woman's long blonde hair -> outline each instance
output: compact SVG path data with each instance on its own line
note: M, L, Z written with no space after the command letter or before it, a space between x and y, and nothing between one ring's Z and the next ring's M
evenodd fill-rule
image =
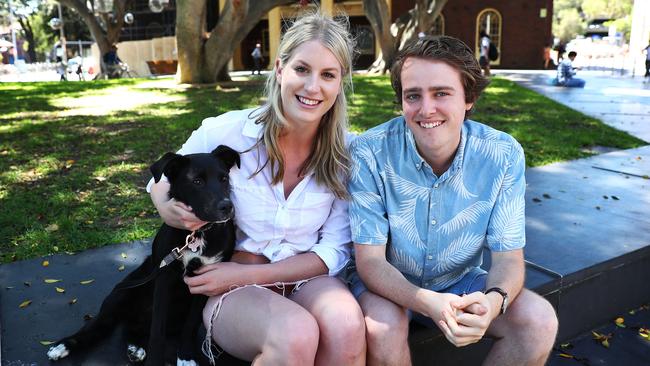
M336 20L317 12L299 17L282 37L278 51L278 57L281 66L286 65L292 56L296 48L308 41L316 40L333 53L342 67L342 89L330 110L322 117L312 149L312 154L304 163L299 172L301 176L313 171L317 183L327 186L338 198L348 198L346 185L350 169L350 158L345 145L345 136L348 124L347 111L346 89L351 86L352 57L354 48L354 42L350 33L347 18L341 17ZM275 65L267 78L265 92L268 103L255 113L256 122L263 125L263 134L256 147L263 143L267 151L268 159L253 175L257 174L269 163L271 168L273 185L282 182L285 164L279 146L279 140L283 127L288 125L283 112L280 87L276 77L277 65Z

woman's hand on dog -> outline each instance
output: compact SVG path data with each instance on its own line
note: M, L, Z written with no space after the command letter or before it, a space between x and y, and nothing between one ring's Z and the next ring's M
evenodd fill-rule
M196 276L184 278L185 283L188 285L190 293L211 296L219 295L228 291L237 286L242 286L251 283L251 277L248 270L253 266L231 262L221 262L219 263L209 264L202 267L195 271Z
M194 231L202 227L206 223L195 216L190 207L181 202L168 198L170 186L169 182L160 181L151 187L151 192L150 194L152 201L157 209L159 214L165 223L170 226L179 229Z
M181 202L174 199L171 199L158 205L158 210L161 217L167 225L180 229L183 229L193 231L197 230L206 224L206 222L201 220L195 216L190 207Z
M241 251L235 251L229 262L222 262L203 266L194 272L197 276L189 277L185 277L185 282L188 286L191 294L202 294L208 296L213 296L221 294L231 289L232 286L243 286L254 282L249 271L252 267L245 265L258 264L266 264L270 261L263 256Z

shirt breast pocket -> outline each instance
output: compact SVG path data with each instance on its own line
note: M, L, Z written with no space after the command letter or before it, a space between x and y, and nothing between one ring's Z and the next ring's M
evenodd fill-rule
M319 230L323 225L329 216L335 198L333 194L329 193L306 193L303 203L303 206L300 213L299 212L301 229L311 233Z
M273 206L270 202L266 202L269 198L269 192L262 188L251 185L245 185L243 186L234 186L231 192L231 199L235 208L236 221L240 227L246 227L253 226L259 230L263 229L262 225L272 217L271 207Z

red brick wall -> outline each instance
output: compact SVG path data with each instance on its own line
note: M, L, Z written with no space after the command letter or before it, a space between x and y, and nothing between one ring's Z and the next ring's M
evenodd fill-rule
M500 64L494 68L533 69L542 68L542 54L545 43L551 42L551 27L553 8L553 0L449 0L442 12L445 20L445 34L459 38L473 48L476 46L477 28L476 24L479 13L485 9L490 8L495 9L502 16L501 42L499 46L500 56ZM393 0L393 16L396 17L409 9L413 5L413 0ZM541 8L547 8L546 18L539 17Z

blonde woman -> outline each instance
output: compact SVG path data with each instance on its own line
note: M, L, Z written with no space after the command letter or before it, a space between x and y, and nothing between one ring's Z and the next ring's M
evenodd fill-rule
M231 169L232 198L236 213L237 235L236 252L231 262L207 265L197 271L197 276L185 279L191 293L211 296L204 311L204 322L216 344L230 354L258 365L365 365L365 330L362 311L344 283L335 276L349 261L351 251L346 183L350 162L345 140L347 119L345 85L350 82L353 43L346 25L320 14L312 14L299 18L283 36L275 63L266 83L267 105L257 109L230 112L215 118L207 118L180 149L181 154L208 152L221 143L241 152L241 167ZM163 220L171 226L193 230L205 224L196 218L188 207L167 197L169 184L162 180L151 187L151 197ZM265 288L254 285L275 283L300 284Z

